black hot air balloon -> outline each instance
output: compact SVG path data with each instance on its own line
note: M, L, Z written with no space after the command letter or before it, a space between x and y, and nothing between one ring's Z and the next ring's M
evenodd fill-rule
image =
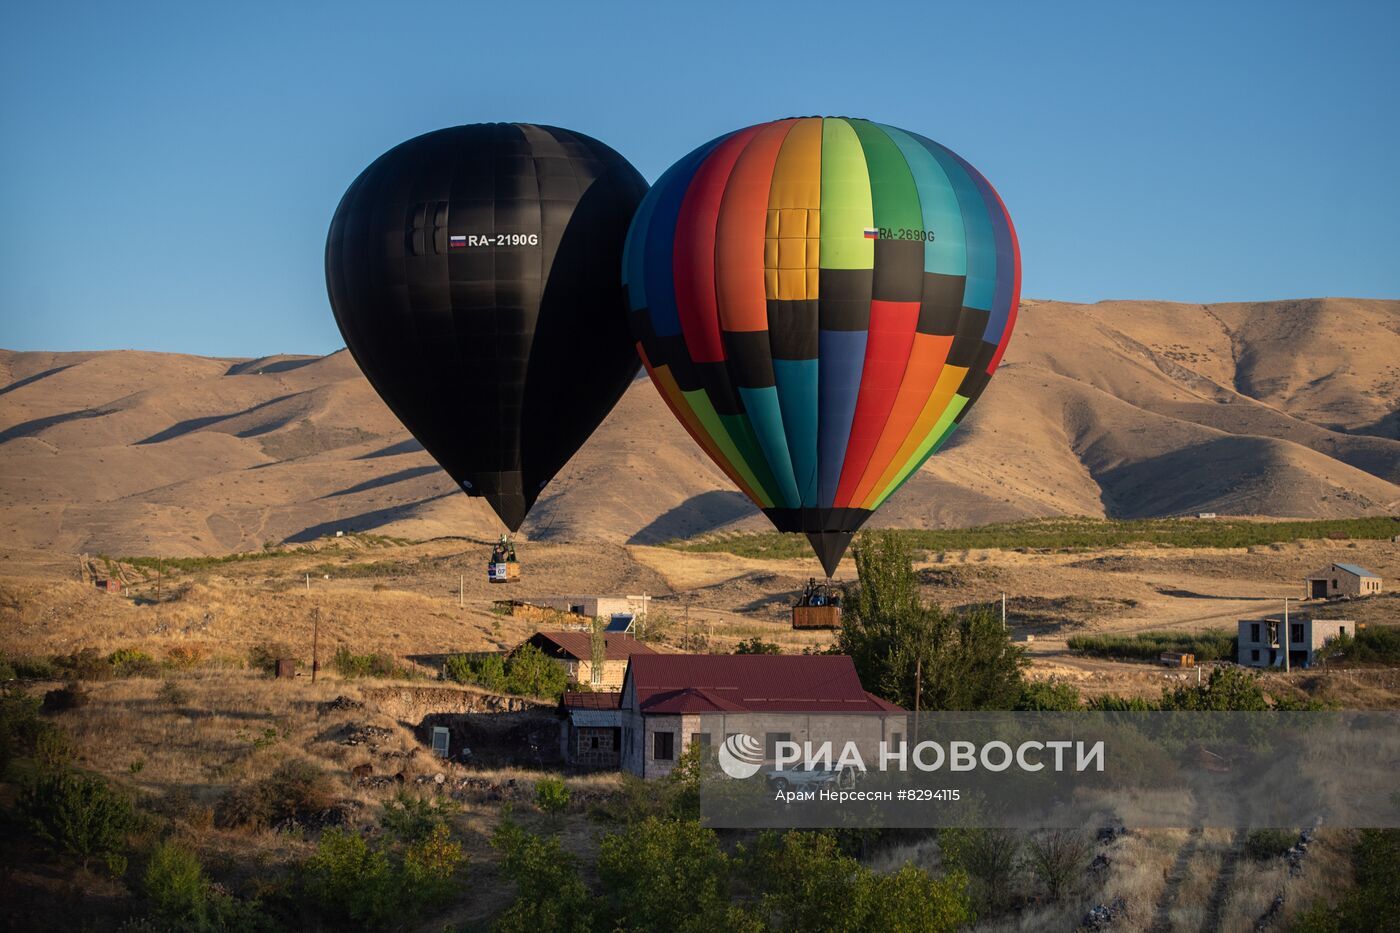
M530 124L477 124L442 129L409 140L379 157L349 186L332 220L326 247L326 276L331 305L349 350L378 393L413 435L468 494L485 497L509 529L517 530L539 494L613 407L639 369L618 277L626 231L648 185L626 159L594 138L564 129Z

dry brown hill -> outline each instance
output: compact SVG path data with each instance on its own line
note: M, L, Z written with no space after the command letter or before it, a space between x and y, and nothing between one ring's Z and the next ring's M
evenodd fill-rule
M1002 369L962 430L878 515L879 524L907 526L962 524L1062 513L1132 517L1201 511L1282 516L1349 516L1400 509L1400 301L1315 299L1208 306L1124 301L1088 305L1027 301ZM219 553L347 529L415 537L494 535L500 527L486 506L461 494L378 400L347 354L234 360L130 351L62 353L0 351L0 532L16 546L122 554ZM652 542L733 525L761 528L766 524L689 439L644 380L635 384L605 423L549 488L525 526L527 536L568 541Z

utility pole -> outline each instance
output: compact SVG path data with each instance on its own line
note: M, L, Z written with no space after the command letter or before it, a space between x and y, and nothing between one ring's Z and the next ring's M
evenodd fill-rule
M1004 591L1001 595L1001 619L1004 632L1007 628L1007 607L1006 594Z
M309 571L306 575L305 588L306 586L306 592L310 593L309 578Z
M319 667L319 657L318 652L320 611L319 607L313 607L312 613L313 623L313 654L312 677L312 684L316 683Z
M1291 673L1290 647L1289 608L1289 597L1284 597L1284 610L1282 639L1284 656L1284 667L1285 673Z
M916 657L915 710L913 743L919 742L919 724L921 701L921 655Z

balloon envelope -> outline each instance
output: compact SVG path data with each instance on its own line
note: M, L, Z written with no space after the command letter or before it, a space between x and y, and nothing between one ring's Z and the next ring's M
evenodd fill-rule
M516 531L541 491L609 412L637 372L638 362L623 316L623 293L616 276L629 223L648 186L626 159L599 141L569 130L528 124L478 124L438 130L405 142L376 159L348 188L333 218L326 246L326 276L331 305L347 346L375 389L413 435L468 494L485 497L506 525Z
M1019 251L1009 215L992 186L967 162L931 139L859 118L784 119L735 131L701 146L672 166L651 189L631 225L623 267L632 327L645 366L664 399L699 444L782 531L807 533L829 576L858 528L948 438L986 386L1008 343L1019 299Z

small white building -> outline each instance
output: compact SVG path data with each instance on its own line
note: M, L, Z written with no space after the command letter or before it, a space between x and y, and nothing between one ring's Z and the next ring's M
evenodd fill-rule
M528 600L531 605L548 608L584 617L589 620L600 617L609 618L626 615L634 617L646 617L650 597L643 595L608 596L600 595L562 595L558 596L532 598Z
M1316 619L1300 614L1291 614L1285 623L1283 614L1253 619L1243 619L1238 621L1238 664L1262 668L1308 668L1315 662L1316 652L1333 639L1343 635L1355 637L1356 625L1352 620ZM1285 637L1287 642L1287 666L1285 662L1284 647Z
M1327 567L1308 575L1306 579L1305 599L1327 599L1343 597L1358 597L1381 593L1381 579L1379 575L1355 564L1343 563L1334 563Z

